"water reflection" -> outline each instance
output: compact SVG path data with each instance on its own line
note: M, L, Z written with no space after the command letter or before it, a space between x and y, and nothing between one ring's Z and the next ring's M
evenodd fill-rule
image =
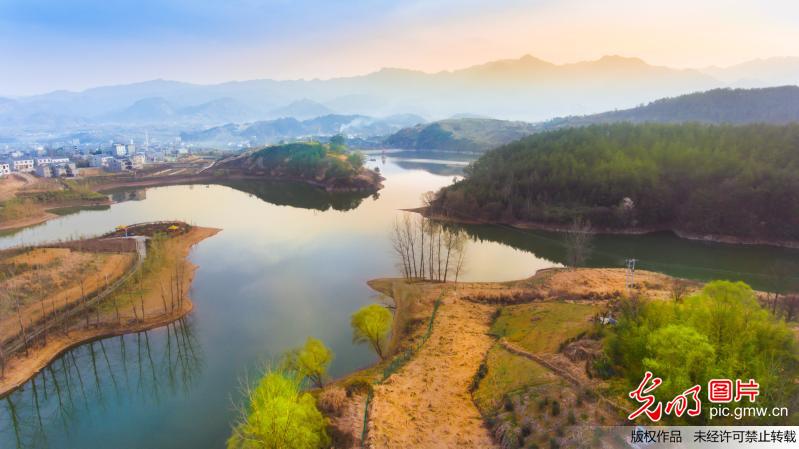
M586 265L593 267L624 267L626 258L637 258L637 268L664 273L672 276L704 281L723 279L736 281L741 280L757 289L768 290L784 290L789 276L794 281L799 281L799 277L784 274L774 267L799 267L799 254L796 250L762 246L746 246L692 241L680 238L668 231L645 235L596 235L592 243L593 249ZM458 225L464 228L473 241L500 243L560 264L566 264L566 247L563 233L534 230L523 230L501 225Z
M283 181L273 181L231 180L220 183L221 184L255 196L262 200L275 205L296 207L324 211L331 209L342 211L348 211L357 208L366 197L380 195L361 192L328 192L324 190L304 183Z
M113 190L106 192L110 195L113 202L118 203L128 201L142 201L147 199L147 188L131 188L129 189L119 189Z
M189 394L195 379L202 369L202 352L195 336L192 320L184 318L155 331L149 331L97 340L66 352L20 388L4 398L0 413L0 440L15 443L17 448L54 447L66 447L51 440L63 438L80 420L100 418L96 411L105 409L110 403L122 401L127 397L135 396L152 404L159 404L166 397ZM160 334L158 339L151 338L152 333Z

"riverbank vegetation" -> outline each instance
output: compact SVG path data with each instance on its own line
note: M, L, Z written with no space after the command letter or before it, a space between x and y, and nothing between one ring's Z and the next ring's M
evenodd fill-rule
M614 231L669 229L688 234L726 236L755 241L799 241L799 229L795 224L799 217L799 157L794 149L799 137L799 125L772 126L768 125L716 126L693 124L672 125L652 124L614 124L560 130L533 135L487 153L467 168L465 179L441 190L429 206L432 214L453 219L564 227L578 217L588 220L599 231Z
M799 399L796 383L790 380L799 378L799 355L797 348L796 336L786 324L761 305L755 293L745 284L740 282L717 281L706 284L701 291L682 300L670 301L650 301L633 298L624 300L616 306L619 319L618 324L609 330L604 340L605 356L594 363L598 373L609 378L619 377L625 380L624 389L631 392L641 382L644 371L650 371L663 379L657 395L671 399L695 385L707 386L709 379L740 379L745 382L753 378L761 385L757 405L768 407L784 407L796 404ZM776 425L783 417L768 417L762 424ZM708 418L704 413L700 419L705 423ZM751 417L748 422L758 422L757 418ZM673 416L666 420L676 420Z
M327 446L330 441L326 431L327 421L317 408L315 398L309 393L303 390L301 376L292 371L269 370L253 389L246 391L247 405L244 417L233 429L233 433L227 442L228 449L319 449Z

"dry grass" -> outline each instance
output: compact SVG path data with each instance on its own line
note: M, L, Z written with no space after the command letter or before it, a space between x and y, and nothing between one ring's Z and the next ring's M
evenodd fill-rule
M547 301L504 307L492 327L491 332L498 337L503 337L511 342L517 343L527 350L534 353L553 353L557 352L561 343L591 329L593 325L592 318L605 308L605 304L600 302L583 302Z
M319 395L317 399L317 404L320 410L331 416L341 416L344 407L347 401L347 393L344 388L337 386L330 386L332 387L325 388Z

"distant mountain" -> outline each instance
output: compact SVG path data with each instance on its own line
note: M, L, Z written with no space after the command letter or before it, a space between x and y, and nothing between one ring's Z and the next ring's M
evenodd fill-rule
M232 98L227 97L217 99L197 105L181 108L178 112L181 116L189 120L205 123L224 123L248 121L255 118L259 115L256 110Z
M12 134L27 130L51 134L74 132L83 124L125 126L151 122L177 132L218 125L290 117L300 121L333 114L381 117L407 113L432 119L475 117L491 117L505 120L542 121L561 116L586 115L611 110L630 108L662 98L723 87L744 86L773 86L798 83L799 79L799 58L781 58L752 61L727 68L677 69L652 65L638 58L607 55L596 60L565 64L554 64L528 55L517 59L498 60L457 70L428 73L414 70L387 68L364 75L320 80L252 80L203 85L163 80L156 80L126 85L98 87L81 92L60 91L13 99L13 104L0 103L0 131ZM36 120L43 115L51 114L48 120Z
M577 126L602 123L625 122L641 123L646 122L673 123L694 122L719 124L723 123L730 124L758 123L783 124L799 121L799 86L784 86L779 87L752 89L714 89L709 91L662 99L635 108L578 117L567 117L552 120L542 125L546 129L568 126Z
M368 137L388 135L404 127L424 122L423 118L412 114L396 115L383 118L377 118L359 115L330 114L301 121L291 117L272 120L260 121L247 124L228 124L198 131L182 132L181 137L183 141L208 145L222 145L243 144L249 146L254 146L272 144L284 140L305 137L321 137L342 134L358 137Z
M538 130L537 125L524 122L498 120L494 119L463 118L444 120L428 124L422 124L403 129L390 136L384 141L385 145L394 148L424 150L439 150L477 152L485 151L521 138Z
M184 120L185 109L224 100L218 113L200 112L200 117L206 116L217 123L240 122L242 113L252 120L291 117L301 120L341 112L348 115L383 116L404 113L442 119L459 113L527 121L545 120L556 116L594 113L616 108L630 107L662 97L726 86L723 82L697 70L678 70L650 65L640 59L610 56L591 61L558 65L529 56L516 59L500 60L458 70L432 73L403 69L389 68L363 75L322 80L252 80L203 85L163 80L156 80L126 85L97 87L81 92L60 91L15 99L19 104L19 111L13 119L15 123L25 122L27 116L35 113L58 111L60 115L84 119L94 118L99 125L108 117L141 116L136 110L126 111L139 101L160 98L175 110L177 118ZM168 110L155 108L152 112L169 115ZM6 114L0 109L0 124Z
M130 106L120 111L111 114L106 118L119 122L148 122L157 123L174 119L177 113L176 109L166 100L161 97L153 97L139 100Z
M799 57L782 57L776 58L758 59L723 68L713 67L702 69L702 72L715 78L732 87L762 87L799 84Z
M292 102L289 104L272 110L267 113L267 116L278 118L289 117L295 118L300 120L313 118L335 113L331 109L315 101L305 98Z

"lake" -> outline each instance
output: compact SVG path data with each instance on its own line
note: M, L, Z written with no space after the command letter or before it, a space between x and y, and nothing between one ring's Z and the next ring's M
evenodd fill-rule
M376 361L368 347L352 344L349 317L358 307L381 298L365 284L368 279L398 275L390 240L391 226L403 208L418 207L422 193L450 184L468 161L467 156L397 152L371 155L367 165L379 167L387 180L377 196L331 195L303 185L279 183L173 186L113 193L117 203L104 210L81 211L0 238L0 248L101 234L121 224L176 218L196 225L221 228L222 232L196 246L189 259L198 266L191 293L196 309L186 318L162 329L96 341L67 352L22 388L0 401L0 448L221 448L238 413L242 385L256 377L264 366L289 349L302 344L308 335L322 339L336 354L330 374L340 376ZM686 241L667 233L647 236L601 236L595 239L591 266L623 266L625 258L636 257L639 267L696 279L742 279L762 289L779 283L774 266L799 263L799 251L764 247L743 247ZM500 226L465 226L472 239L467 248L466 270L460 279L492 281L517 279L532 275L538 269L560 265L566 252L557 233L517 230Z

